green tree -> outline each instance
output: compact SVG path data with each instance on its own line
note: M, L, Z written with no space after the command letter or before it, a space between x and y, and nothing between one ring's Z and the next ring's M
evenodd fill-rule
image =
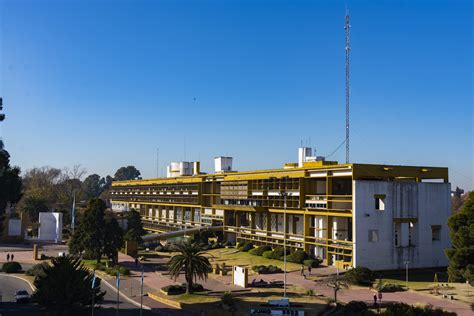
M196 278L207 280L208 274L212 269L208 257L206 257L202 247L196 243L184 242L176 245L174 251L178 252L178 254L173 256L168 263L170 275L176 279L178 277L182 270L184 270L186 282L186 293L192 293L193 281Z
M10 156L8 152L3 148L3 141L0 145L0 214L4 214L3 213L8 204L14 205L20 200L22 193L22 181L20 177L20 169L17 167L10 167Z
M82 183L82 190L85 198L88 200L92 198L97 198L102 193L104 185L105 185L105 179L96 174L92 174L85 178L83 182Z
M117 170L114 176L114 180L120 181L125 180L131 180L140 179L140 175L141 175L140 171L133 166L128 166L126 167L122 167Z
M448 223L452 244L452 248L446 250L446 254L449 259L448 273L451 281L458 282L468 280L472 285L474 282L474 216L474 191L469 193L461 211L454 214L449 218Z
M132 210L127 213L127 231L125 235L125 240L129 241L133 241L138 243L142 243L142 236L146 234L146 232L143 228L143 224L141 220L140 214L138 211Z
M38 273L34 283L36 290L31 298L49 312L55 315L82 315L85 308L91 307L92 301L92 295L94 295L94 304L100 304L103 300L105 293L100 291L100 279L96 278L93 290L92 285L93 276L91 272L81 264L81 260L70 256L53 258L51 266L47 265L43 266L41 273Z
M70 252L76 254L85 251L86 257L96 259L99 263L103 255L106 255L110 258L115 260L118 251L123 245L123 232L114 217L105 215L106 205L101 199L91 199L88 203L84 216L74 233L69 242L69 248Z

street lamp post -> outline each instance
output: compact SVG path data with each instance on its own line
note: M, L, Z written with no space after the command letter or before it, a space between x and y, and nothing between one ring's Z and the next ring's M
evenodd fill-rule
M408 266L410 262L408 261L403 262L405 263L406 273L406 288L408 291Z
M286 216L287 200L288 192L282 190L280 193L281 197L282 195L284 199L284 238L283 237L284 245L284 264L283 268L284 272L284 298L286 298L287 279L286 272L287 274L286 267L286 247L287 225L287 214Z

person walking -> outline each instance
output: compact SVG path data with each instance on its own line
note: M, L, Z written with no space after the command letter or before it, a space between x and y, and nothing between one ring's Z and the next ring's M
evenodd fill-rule
M7 257L6 255L7 259L7 263L10 259L10 256L7 252Z
M374 300L374 306L378 305L377 304L377 294L374 294L373 298Z
M311 270L312 268L310 264L308 267L308 269L309 277L311 274Z
M15 260L14 259L14 254L11 254L11 261Z
M306 275L304 273L304 266L302 263L300 271L300 275L302 276Z
M139 267L138 266L138 260L139 262L138 258L135 258L135 268Z

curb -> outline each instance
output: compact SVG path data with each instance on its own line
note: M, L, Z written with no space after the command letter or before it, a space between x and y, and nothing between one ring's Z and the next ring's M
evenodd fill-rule
M186 304L167 299L149 292L148 293L148 297L149 297L154 300L163 304L168 305L174 307L178 309L184 309Z
M33 292L36 290L36 289L32 283L27 279L19 276L10 274L3 273L1 274L0 275L5 276L6 276L22 280L26 282L30 287Z

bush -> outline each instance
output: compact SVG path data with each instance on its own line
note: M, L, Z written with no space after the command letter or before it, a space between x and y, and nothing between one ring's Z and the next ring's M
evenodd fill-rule
M283 272L279 267L271 265L266 266L264 265L257 265L252 267L252 270L259 274L268 274L277 273L281 273Z
M17 262L13 261L9 262L7 262L3 264L2 269L3 272L8 273L17 273L21 271L22 270L22 266Z
M290 262L301 264L308 256L305 251L301 250L297 250L287 256L287 261Z
M344 313L348 315L361 314L369 309L366 303L362 301L351 301L345 305L343 311L344 309Z
M317 268L322 262L323 261L319 258L315 258L317 259L308 259L303 261L303 264L308 267Z
M393 292L404 291L404 287L400 285L396 284L384 283L378 283L376 287L377 291L382 292Z
M122 266L116 265L117 266L107 268L106 267L104 271L109 275L114 276L118 275L117 274L117 272L120 272L120 274L126 276L130 275L130 270L127 268Z
M269 259L273 259L272 258L273 251L269 250L264 252L263 251L262 257Z
M312 289L308 289L305 291L305 295L310 296L314 296L314 290Z
M170 285L162 288L162 292L163 291L168 295L177 295L182 294L186 292L186 288L181 285Z
M367 286L371 286L375 278L373 271L365 267L357 267L347 271L344 275L344 279L348 282L354 284Z
M186 283L184 283L180 285L171 285L163 287L161 290L167 293L167 295L175 295L184 294L186 291ZM204 290L204 287L200 284L194 283L192 287L193 292L200 292Z
M221 303L231 307L234 305L234 297L231 292L228 291L224 293L223 294L221 297Z
M271 246L269 245L264 245L250 250L249 253L253 255L260 256L262 256L264 252L271 250Z
M253 243L249 242L245 242L240 248L239 246L239 250L243 252L247 252L252 249L254 248L254 247Z
M44 272L44 268L50 267L48 266L50 265L46 262L43 262L35 265L31 268L26 271L26 275L37 277L45 276Z

